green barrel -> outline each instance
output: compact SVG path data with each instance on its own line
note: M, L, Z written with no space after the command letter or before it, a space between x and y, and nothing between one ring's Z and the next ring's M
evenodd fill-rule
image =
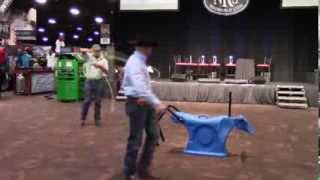
M80 59L75 56L67 54L68 55L61 55L58 60L56 68L56 81L57 97L58 101L80 101L84 96L84 83L85 79L83 75L83 60Z

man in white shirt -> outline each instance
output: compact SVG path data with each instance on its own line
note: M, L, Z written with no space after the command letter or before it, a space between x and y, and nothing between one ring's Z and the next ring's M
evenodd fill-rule
M64 37L63 36L59 36L59 37L56 42L55 45L56 45L55 52L58 54L62 53L61 52L61 48L65 47L66 46L64 41Z
M94 114L95 124L98 127L102 126L101 125L101 102L103 89L103 81L104 77L108 72L108 63L106 59L102 56L101 52L101 48L98 44L94 44L92 48L93 54L88 54L88 60L84 65L83 70L85 78L86 76L85 88L85 92L86 94L85 99L82 106L81 117L81 126L85 126L86 117L91 104L93 101L95 104Z
M122 87L126 96L128 97L126 105L126 112L129 118L129 134L127 148L124 163L124 172L126 180L132 180L135 173L140 179L155 179L150 170L156 145L158 144L159 134L160 132L158 123L156 119L156 113L161 113L167 108L152 91L151 83L151 79L148 72L147 62L151 55L153 49L156 45L156 43L149 40L140 39L134 45L136 50L129 58L124 68L124 75L122 83ZM144 132L146 132L144 147L139 160L138 159L138 155L142 145Z
M52 70L56 69L55 68L56 62L57 60L56 55L51 48L50 50L46 56L47 62L47 67L51 69Z

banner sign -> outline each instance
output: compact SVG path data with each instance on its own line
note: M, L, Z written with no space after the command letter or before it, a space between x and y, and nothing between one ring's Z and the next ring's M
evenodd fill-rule
M163 10L170 10L168 11L174 10L178 10L179 8L179 0L120 0L120 10L123 11L144 11Z
M11 31L10 36L10 41L13 41L9 44L15 45L16 44L16 40L25 41L35 41L36 39L36 31L37 17L37 13L36 9L32 8L31 7L28 11L24 11L22 12L18 11L16 12L12 12L11 18L13 19L10 25L10 29Z
M319 0L282 0L282 8L294 8L311 7L318 7L319 5Z
M105 45L109 45L111 43L110 38L110 24L101 24L101 31L100 44Z
M32 30L17 30L15 31L16 35L16 39L18 40L25 41L35 41L36 39L36 32Z
M10 24L7 22L0 22L0 38L2 38L6 39L10 37Z
M203 0L204 4L204 5L209 12L219 15L228 16L237 14L241 12L246 9L249 4L249 1L251 0Z

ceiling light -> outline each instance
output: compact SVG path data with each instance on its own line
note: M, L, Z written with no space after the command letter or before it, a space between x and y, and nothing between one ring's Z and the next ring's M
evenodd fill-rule
M48 18L48 23L51 24L56 24L56 20L54 18L50 18L49 20Z
M99 36L101 34L97 31L94 31L94 35Z
M38 32L43 33L45 32L45 29L43 28L38 28Z
M77 27L76 30L78 31L82 31L84 29L81 27Z
M64 36L65 35L64 32L59 32L59 36Z
M74 7L70 8L69 12L73 15L76 16L80 14L80 10L77 8Z
M73 39L79 39L79 35L73 35Z
M46 4L47 2L47 0L34 0L37 2L35 3L42 4Z
M49 38L48 40L48 37L43 37L42 40L44 42L48 42Z
M99 24L103 23L103 21L104 21L102 17L98 16L96 17L95 18L95 22Z
M93 38L88 37L90 38L86 39L90 42L93 42Z

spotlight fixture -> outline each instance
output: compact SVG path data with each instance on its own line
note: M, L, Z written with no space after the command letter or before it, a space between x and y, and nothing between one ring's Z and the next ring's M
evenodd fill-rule
M42 5L47 3L47 0L35 0L36 3L41 4L42 4Z
M64 36L65 35L64 32L59 32L59 36Z
M42 40L44 42L48 42L49 38L48 40L48 37L43 37Z
M77 16L80 14L80 10L77 8L76 7L72 7L72 9L71 7L69 11L72 15Z
M41 27L39 29L38 27L38 32L43 33L45 32L45 29Z
M75 35L77 34L73 35L73 39L79 39L79 35Z
M95 22L99 24L103 23L103 21L104 21L102 17L98 16L96 17L95 18Z
M49 24L56 24L56 20L53 18L49 18L48 21Z
M76 30L79 31L83 31L83 28L81 27L77 27Z
M89 37L87 40L90 42L93 42L93 38Z
M94 35L99 36L100 35L99 31L94 31Z

